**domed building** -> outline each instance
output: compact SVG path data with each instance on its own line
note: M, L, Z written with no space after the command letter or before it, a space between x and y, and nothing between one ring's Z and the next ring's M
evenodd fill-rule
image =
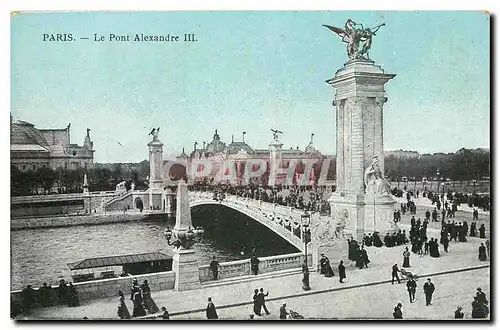
M15 166L22 171L26 171L30 170L35 171L41 168L50 168L55 169L59 167L74 170L80 168L87 168L93 166L93 153L94 155L93 143L90 139L90 129L87 129L87 133L85 137L83 146L70 143L70 123L66 128L60 129L38 129L31 123L24 121L11 121L11 142L10 146L11 164Z

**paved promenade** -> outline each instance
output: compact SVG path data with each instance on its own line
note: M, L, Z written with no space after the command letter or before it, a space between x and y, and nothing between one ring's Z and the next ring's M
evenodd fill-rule
M199 310L204 310L207 297L211 297L218 308L220 318L247 318L252 308L251 301L253 289L262 287L270 292L269 299L274 299L268 303L271 310L275 310L274 314L264 318L277 318L277 311L280 303L285 302L292 310L296 310L308 318L346 317L353 318L367 317L378 318L391 317L390 311L399 300L407 301L405 284L395 285L399 289L393 288L390 283L391 265L395 262L402 263L402 254L404 246L392 248L366 248L371 262L368 268L361 270L355 268L352 263L348 263L346 284L338 283L338 277L326 278L316 273L311 274L311 291L305 293L301 287L302 276L298 274L277 278L266 279L264 275L258 275L252 281L205 288L184 292L167 291L153 292L153 296L159 307L165 306L174 318L188 319L193 318L204 318L204 314ZM422 258L412 254L410 271L421 277L418 282L420 289L428 275L435 278L435 284L437 288L436 298L449 296L451 300L446 302L444 312L449 312L450 305L463 304L466 311L472 300L476 287L481 286L489 295L489 263L478 261L476 247L481 239L470 239L468 243L451 243L449 255L442 253L442 257L437 259L426 256ZM116 319L117 298L108 298L88 302L79 307L54 307L35 310L30 318L56 319L81 319L86 316L91 319ZM376 298L371 296L374 292L391 305L367 310L355 304L348 306L339 305L339 301L346 301L343 297L359 296L364 297L369 305L381 306ZM322 305L332 306L333 310L313 308L315 301ZM432 310L444 308L436 302ZM127 307L131 310L131 301L127 299ZM337 276L337 261L333 261ZM436 311L435 318L439 318L441 313ZM450 272L439 276L431 274ZM321 298L317 292L323 292ZM444 286L447 290L439 290ZM465 271L463 269L477 269Z

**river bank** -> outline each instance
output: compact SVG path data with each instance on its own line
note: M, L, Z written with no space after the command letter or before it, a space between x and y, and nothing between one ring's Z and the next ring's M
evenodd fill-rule
M130 212L124 213L119 213L93 214L73 215L42 217L33 217L15 218L11 219L11 230L17 230L45 228L53 228L86 225L97 225L104 224L121 223L151 219L157 217L166 216L166 214L156 213L150 213Z

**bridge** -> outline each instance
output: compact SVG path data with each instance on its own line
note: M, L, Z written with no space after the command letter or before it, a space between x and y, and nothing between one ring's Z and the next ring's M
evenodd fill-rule
M304 213L299 210L275 204L247 198L227 194L223 200L214 200L211 193L205 192L189 191L189 204L191 208L203 205L219 205L227 207L237 211L249 217L265 226L287 241L301 251L304 249L303 232L301 225L301 215Z

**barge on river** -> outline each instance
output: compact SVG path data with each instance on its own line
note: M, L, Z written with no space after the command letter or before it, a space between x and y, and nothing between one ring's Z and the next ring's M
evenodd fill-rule
M172 270L172 254L163 252L152 252L150 253L132 254L126 255L110 256L84 259L80 261L67 264L71 272L71 276L74 282L80 282L119 277L120 276L129 276L168 271Z

